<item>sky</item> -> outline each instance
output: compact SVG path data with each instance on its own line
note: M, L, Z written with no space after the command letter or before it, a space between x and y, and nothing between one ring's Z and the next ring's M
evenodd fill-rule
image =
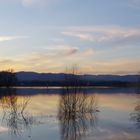
M0 0L0 70L14 69L14 71L23 71L48 72L56 73L65 71L66 67L70 67L74 65L78 65L80 73L87 74L135 74L140 72L140 0Z

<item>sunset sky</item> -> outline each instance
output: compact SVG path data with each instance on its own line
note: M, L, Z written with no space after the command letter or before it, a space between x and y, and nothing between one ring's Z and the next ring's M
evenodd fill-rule
M74 64L78 65L82 73L99 74L132 74L140 72L140 0L0 0L0 70L4 70L10 68L14 69L14 71L25 71L48 72L63 72L67 66L70 66Z

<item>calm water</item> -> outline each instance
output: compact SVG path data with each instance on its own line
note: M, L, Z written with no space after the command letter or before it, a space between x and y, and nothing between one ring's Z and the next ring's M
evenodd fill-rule
M3 89L0 89L0 140L65 140L140 140L140 95L137 89L113 88L95 88L85 89L75 94L75 90L70 90L69 93L65 93L65 91L60 88L20 88L16 89L11 89L7 90Z

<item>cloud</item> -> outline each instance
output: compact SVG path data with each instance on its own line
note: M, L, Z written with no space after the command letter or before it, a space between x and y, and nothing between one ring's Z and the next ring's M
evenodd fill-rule
M47 54L50 56L59 56L60 57L72 55L78 53L79 49L78 47L74 47L69 45L63 44L61 45L51 45L48 47L44 47L44 49L43 49L46 53Z
M52 44L54 45L46 46L42 46L42 48L22 55L18 55L14 57L12 56L7 56L3 56L3 58L0 58L0 63L1 67L0 69L7 69L12 68L16 70L14 71L24 71L22 70L28 71L49 72L63 72L65 71L65 67L69 65L77 64L81 67L80 71L84 73L101 74L132 74L136 73L140 71L140 60L132 57L127 57L123 59L123 57L113 57L112 58L113 54L118 53L115 48L114 52L110 51L105 52L101 52L93 48L87 47L86 45L86 48L81 48L77 46L73 46L66 44ZM106 57L108 58L110 59L106 59Z
M37 1L35 0L23 0L21 1L24 6L29 6L33 4L35 2L33 1Z
M45 6L53 2L58 1L56 0L0 0L0 3L5 4L17 4L21 5L25 7L39 6L43 7L41 6Z
M79 38L82 40L93 41L95 40L93 36L92 35L88 33L78 32L74 31L76 32L62 32L62 34L69 36L71 36Z
M46 4L49 0L20 0L24 7L25 6L26 7L34 5L42 5Z
M14 58L14 57L4 58L6 57L0 58L0 65L2 66L1 69L7 69L12 68L16 70L14 71L23 71L21 70L29 71L48 72L63 72L68 63L69 65L81 63L78 62L81 61L82 63L86 56L87 57L91 56L93 54L93 50L92 49L88 49L80 50L80 48L64 44L55 45L57 44L53 45L42 47L42 49L25 55L19 55Z
M133 8L140 9L140 0L127 0L128 4L128 6Z
M17 40L15 39L20 39L29 38L26 36L0 36L0 42L6 41Z
M57 2L58 0L18 0L25 7L37 6L38 7L38 6L41 6L41 7L47 6L49 4L54 2ZM60 0L59 0L60 1Z
M8 128L1 126L0 127L0 132L4 132L8 131Z
M8 3L11 4L19 5L24 7L25 8L42 8L40 9L44 8L48 8L48 6L52 6L56 4L58 4L64 1L65 0L0 0L0 3L3 3L7 5Z
M111 26L92 26L90 27L72 27L67 29L66 31L62 32L61 33L66 36L70 36L72 37L79 38L81 40L85 41L89 41L99 43L128 43L126 42L130 43L135 41L140 43L140 28L129 28L125 27Z
M0 58L0 65L2 66L1 69L7 69L12 68L16 70L17 71L23 71L21 70L30 71L48 72L62 72L65 68L66 63L66 59L70 57L73 58L74 58L77 53L78 55L79 49L79 48L68 45L61 44L63 45L52 45L48 47L43 47L42 50L35 51L31 53L25 55L20 55L14 58L15 57L9 58Z
M22 70L29 71L48 72L64 72L66 66L74 64L78 64L80 67L80 72L86 73L99 74L135 74L139 72L140 68L140 60L130 59L126 59L108 60L103 60L91 59L90 56L91 56L95 53L93 49L91 54L90 55L91 50L89 49L85 49L87 50L77 52L76 54L67 56L68 55L59 55L59 53L54 53L54 55L47 53L45 52L47 51L38 52L34 52L27 54L23 56L19 56L18 58L0 58L0 63L1 67L0 69L7 69L12 68L16 71L24 71Z
M2 59L1 61L0 59L0 64L3 64L1 65L8 63L13 63L15 62L10 59Z
M90 56L96 53L94 49L92 48L86 48L88 49L84 50L84 55L86 56Z
M83 64L82 68L85 72L85 74L88 69L88 73L103 74L137 74L140 70L140 60L124 59L116 59L118 60L103 61L97 60L99 61L95 60L90 61L81 63Z

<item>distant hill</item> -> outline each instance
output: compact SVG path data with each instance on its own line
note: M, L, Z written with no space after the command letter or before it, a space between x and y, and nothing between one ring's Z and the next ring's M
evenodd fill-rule
M17 72L16 74L19 81L63 81L65 77L65 74L61 73L56 74L54 73L43 73L29 72Z
M51 82L55 81L59 82L64 81L65 77L69 74L61 73L44 73L28 72L17 72L16 74L19 81L29 81L27 82L34 81L49 81ZM102 82L100 81L111 82L137 82L139 80L139 75L79 75L79 76L82 80L91 81Z

